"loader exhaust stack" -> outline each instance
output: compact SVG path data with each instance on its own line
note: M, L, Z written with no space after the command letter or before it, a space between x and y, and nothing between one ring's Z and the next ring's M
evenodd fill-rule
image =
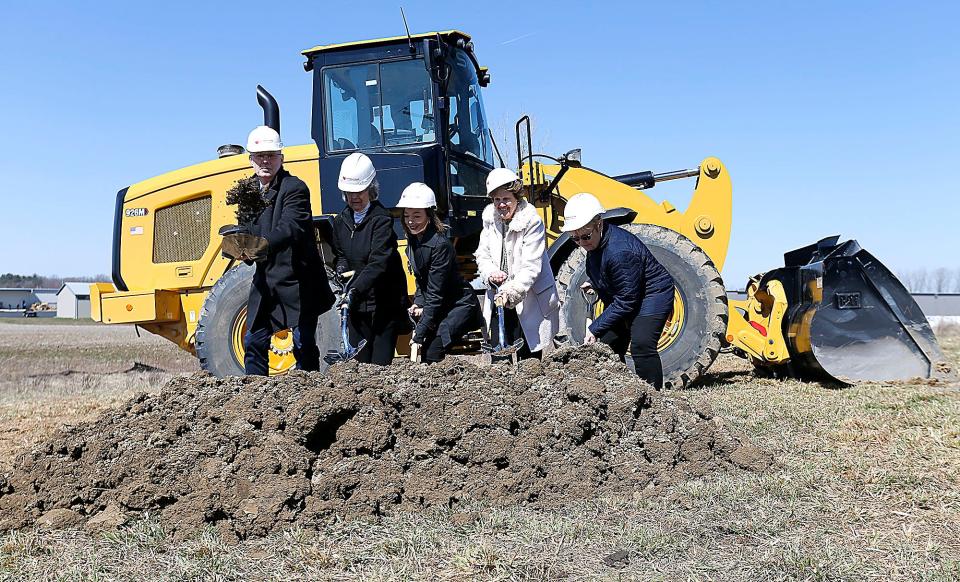
M257 100L260 106L263 110L264 120L264 125L273 129L280 135L280 115L279 106L275 98L261 85L257 85L256 94L257 92Z

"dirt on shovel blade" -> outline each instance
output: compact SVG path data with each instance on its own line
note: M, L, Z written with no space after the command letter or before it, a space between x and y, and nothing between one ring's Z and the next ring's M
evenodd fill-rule
M185 536L211 523L229 538L257 537L297 524L313 525L333 516L366 516L477 501L499 506L519 503L552 508L580 498L623 495L734 467L760 471L770 464L769 455L715 422L710 411L692 408L686 401L662 396L629 372L605 346L560 349L543 361L524 360L519 366L478 366L453 357L438 365L402 363L383 368L350 362L331 368L327 374L295 372L276 378L237 377L220 379L201 373L174 379L158 395L139 395L94 422L62 429L50 441L17 459L12 474L0 479L0 525L4 530L28 526L108 528L149 513L177 536Z

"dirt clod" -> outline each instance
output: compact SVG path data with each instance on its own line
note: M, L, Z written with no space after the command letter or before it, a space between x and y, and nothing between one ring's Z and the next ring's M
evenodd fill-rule
M630 552L626 550L619 550L603 557L603 561L607 566L612 567L622 568L629 565Z
M543 361L525 361L519 366L478 366L455 358L430 366L405 362L382 368L346 362L325 374L295 372L279 378L217 378L201 373L173 379L158 395L141 394L93 422L62 429L49 442L18 458L0 490L0 528L20 528L50 515L51 525L81 516L89 528L116 527L137 514L148 512L179 536L209 524L238 539L262 536L296 523L307 525L332 516L379 515L434 506L456 507L475 500L497 505L522 504L548 507L600 495L632 495L641 490L736 467L760 471L771 463L767 454L715 422L710 411L694 409L686 401L662 396L630 373L605 346L560 349Z

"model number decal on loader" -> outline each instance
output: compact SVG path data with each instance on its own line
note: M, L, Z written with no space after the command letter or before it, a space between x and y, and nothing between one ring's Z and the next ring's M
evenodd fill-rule
M141 217L146 216L148 212L147 208L132 208L128 209L125 209L124 214L125 217Z

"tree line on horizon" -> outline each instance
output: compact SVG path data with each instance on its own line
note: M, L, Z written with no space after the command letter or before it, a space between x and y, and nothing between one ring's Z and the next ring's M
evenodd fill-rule
M0 288L50 288L59 289L65 281L89 282L102 281L112 281L111 276L104 274L100 274L92 276L76 276L62 277L58 275L40 275L35 273L31 275L24 275L9 273L0 274Z
M900 271L897 275L900 280L911 293L960 293L960 267L953 269L941 267L934 269L919 268Z

